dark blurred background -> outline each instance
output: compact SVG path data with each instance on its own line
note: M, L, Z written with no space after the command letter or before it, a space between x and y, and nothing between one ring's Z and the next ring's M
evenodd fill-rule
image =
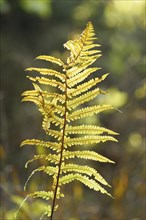
M61 200L59 209L54 218L60 220L144 220L146 217L144 210L145 204L145 168L144 158L145 150L145 109L146 85L144 68L145 50L145 10L146 6L144 0L111 0L107 1L89 0L57 0L18 0L0 0L1 25L1 86L0 90L1 112L1 135L0 140L1 172L1 183L0 187L1 197L1 205L0 220L13 220L16 210L27 193L23 191L23 187L28 176L32 170L42 163L42 161L29 166L29 170L24 168L25 163L32 157L37 150L30 146L19 148L21 141L27 138L37 138L40 132L40 128L41 117L35 106L30 103L21 103L21 93L32 88L30 81L26 77L26 73L24 69L35 65L34 58L39 55L46 54L66 59L66 53L62 45L68 40L77 37L84 29L88 20L93 23L103 54L101 58L96 61L95 65L103 67L99 74L110 72L109 77L103 82L101 86L110 91L107 95L98 99L99 103L108 103L113 105L121 111L114 111L103 114L95 120L101 125L120 133L118 137L118 143L110 143L102 144L94 148L100 153L110 158L116 162L116 165L94 163L92 164L107 180L113 187L108 191L113 195L114 199L88 189L78 182L73 183L64 188L66 196ZM34 203L27 201L19 212L18 220L37 220L44 204L42 200L35 200ZM32 178L27 189L28 191L37 190L37 186L40 185L46 189L48 180L44 175L38 174Z

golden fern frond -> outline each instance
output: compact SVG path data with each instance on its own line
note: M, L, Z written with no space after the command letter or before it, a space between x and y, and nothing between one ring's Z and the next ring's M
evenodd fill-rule
M61 145L61 143L53 142L45 141L41 141L37 139L28 139L24 141L23 141L20 146L23 147L21 146L28 145L33 145L39 147L44 147L49 148L56 151L60 151Z
M59 65L59 66L63 66L64 68L64 64L63 61L58 58L53 57L51 56L45 55L41 55L35 58L36 59L37 59L51 62Z
M54 76L58 78L63 82L65 81L65 75L57 71L50 69L44 68L40 68L30 67L32 68L27 68L26 71L34 71L38 72L42 75Z
M90 67L101 55L101 51L98 50L99 44L94 43L95 38L95 32L92 24L89 22L79 39L67 41L64 46L70 53L65 64L61 59L52 56L44 55L38 56L36 59L42 60L59 65L61 70L55 70L48 68L41 68L31 67L26 69L26 71L30 72L34 71L37 76L26 76L31 81L33 86L33 90L26 91L22 93L23 98L22 101L29 101L36 104L42 116L42 127L47 137L47 141L35 139L28 139L22 142L21 146L28 145L32 145L38 147L48 148L48 153L34 155L32 159L28 160L25 166L26 167L32 162L41 160L41 162L45 161L45 165L39 167L30 174L25 184L25 189L28 182L35 173L42 172L48 175L52 183L52 189L49 191L38 191L32 192L28 195L33 198L41 198L53 203L45 208L40 219L42 219L45 215L49 217L53 220L53 214L57 209L58 205L56 203L57 200L64 196L61 191L61 186L69 183L75 180L79 181L89 188L111 196L103 187L103 185L110 186L102 176L97 171L97 170L89 166L77 164L75 159L79 158L80 159L91 160L104 163L114 163L113 161L103 156L92 150L84 150L82 146L87 145L97 144L102 142L111 141L117 142L117 139L112 136L119 134L107 128L94 125L86 124L72 126L71 122L109 110L114 109L114 107L107 104L101 105L97 104L85 107L84 104L92 100L101 94L105 94L107 92L102 90L96 85L106 79L108 73L98 77L96 73L101 67ZM78 146L78 150L75 150L76 146ZM51 87L53 87L53 93Z
M89 136L90 135L82 137L76 138L65 138L64 144L66 148L67 146L80 145L93 144L97 143L109 141L113 141L117 142L117 141L114 137L110 136L103 136L95 135Z
M74 66L66 70L67 77L70 78L78 74L82 71L84 71L87 67L91 65L92 63L92 62L88 60L86 61L83 63L82 63L79 65Z
M89 80L89 81L78 86L74 89L70 89L69 92L69 94L71 97L79 95L84 92L85 92L90 89L98 83L105 79L108 75L109 74L105 74L100 78L98 78L98 77L94 79Z
M41 99L40 101L37 97L33 96L27 96L23 98L22 101L22 102L24 101L28 102L26 101L31 102L32 102L38 106L42 106L42 104Z
M75 164L65 164L67 165L63 165L61 168L61 172L65 173L69 172L82 173L87 175L91 177L92 175L95 179L96 180L104 185L110 186L100 174L93 168L88 166L84 166Z
M61 91L65 91L65 85L64 84L53 79L51 80L44 77L33 77L27 76L27 79L28 77L31 81L35 82L39 82L40 84L53 86L54 87L58 87Z
M79 75L76 75L73 77L69 79L68 79L67 83L70 88L74 87L75 85L81 82L85 79L92 73L98 70L99 69L101 68L89 68L87 69L86 69L78 74Z
M92 116L94 114L96 114L106 110L113 109L113 107L109 105L97 105L99 106L94 106L83 108L74 112L70 114L67 121L69 122L72 121L83 118L83 117Z
M25 165L25 168L27 168L28 164L32 163L34 161L42 159L50 162L56 164L58 164L59 160L59 156L54 154L55 155L51 154L46 154L48 155L44 154L40 154L42 155L34 155L34 156L30 161L29 159Z
M70 110L76 108L76 107L89 101L90 100L94 99L95 97L101 93L102 93L100 89L98 88L95 89L86 93L85 94L73 99L74 100L69 100L67 104L68 109Z
M35 191L35 192L30 194L29 196L33 198L42 198L46 200L50 200L48 199L53 198L53 191L47 191L49 192L43 191Z
M29 194L30 197L35 198L42 198L46 200L52 199L54 195L54 192L52 191L36 191L33 193ZM58 200L60 197L64 197L64 194L59 192L58 190L57 194Z
M39 94L39 92L35 90L29 90L24 92L23 91L22 96L28 96L32 97L40 95Z
M59 180L59 184L61 187L62 183L64 185L69 183L75 180L77 180L81 182L85 185L89 187L90 189L94 189L95 191L99 191L104 194L106 194L110 196L111 196L107 191L94 180L93 179L89 179L89 177L85 175L77 174L69 174L67 175L66 175L60 178Z
M91 134L91 135L107 133L113 135L117 135L119 134L111 130L106 128L93 125L85 125L75 126L71 126L67 125L66 128L66 133L71 134Z
M75 157L83 159L94 160L94 161L103 162L115 163L115 162L95 152L90 150L74 151L69 151L65 150L63 154L63 158L66 159L75 158Z

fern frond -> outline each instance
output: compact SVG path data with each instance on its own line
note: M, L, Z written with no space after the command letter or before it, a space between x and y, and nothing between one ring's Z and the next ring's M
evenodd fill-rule
M119 134L111 130L106 128L93 125L88 125L72 126L68 126L67 124L66 129L66 133L69 134L91 134L89 135L100 134L107 133L113 135L117 135Z
M96 191L100 191L101 193L106 194L110 196L111 196L105 189L98 184L95 180L91 179L89 179L86 175L76 174L70 174L66 175L60 178L59 183L60 184L58 185L67 184L75 180L77 180L81 182L88 187L88 188L93 189Z
M28 145L45 148L49 151L42 154L37 154L27 161L25 168L29 164L35 161L41 160L41 164L45 160L45 164L32 171L27 180L24 187L25 189L28 182L35 173L42 172L48 175L51 180L52 186L50 191L36 191L29 194L30 197L35 198L41 198L47 200L52 201L52 206L48 205L44 210L40 220L42 220L45 215L49 217L53 220L53 214L57 209L56 200L64 196L61 191L61 186L69 183L75 180L78 180L89 188L111 196L102 186L110 186L103 177L99 174L97 170L87 165L77 165L75 159L93 160L93 161L105 163L114 163L113 161L91 150L87 150L81 149L83 145L93 144L97 144L102 142L111 141L117 142L117 139L112 136L119 134L104 127L84 124L75 126L71 126L71 122L100 113L106 110L114 109L115 108L107 104L101 105L97 104L85 107L86 106L80 106L94 99L100 94L104 94L107 92L100 89L97 84L106 79L109 73L107 73L98 78L95 72L102 68L98 67L89 67L101 56L101 52L98 48L99 44L94 43L95 38L95 32L92 23L89 22L79 39L67 41L64 46L69 52L69 56L65 64L61 59L52 56L44 55L39 56L35 59L47 61L60 66L59 71L48 68L42 68L30 67L25 70L30 72L34 71L39 75L35 76L28 76L27 78L32 81L33 89L22 93L23 98L22 101L29 101L35 103L42 116L42 127L48 137L46 141L35 139L28 139L22 142L21 146ZM80 146L79 150L69 149L71 147L75 147ZM51 86L55 91L53 94ZM50 137L52 141L48 141Z
M65 75L57 71L50 69L44 68L40 68L30 67L32 68L27 68L26 71L34 71L38 72L43 75L47 75L54 76L58 78L63 82L65 81Z
M105 180L95 169L88 166L84 166L75 164L65 164L67 165L63 165L61 169L61 170L63 173L72 172L82 173L87 175L91 177L92 176L94 176L95 180L96 180L104 185L110 186Z
M59 152L61 147L61 143L53 142L45 141L41 141L37 139L28 139L24 141L23 141L20 146L23 147L21 146L28 145L34 145L38 147L44 147L49 148L58 152Z
M90 100L94 99L95 97L101 93L101 91L98 87L97 89L95 89L86 93L83 95L76 98L72 100L68 101L68 105L67 106L69 110L73 109L82 104L89 101Z
M65 141L65 146L81 145L90 144L101 143L99 142L113 141L117 142L117 141L114 137L110 136L84 136L86 137L72 138L66 138Z
M67 80L67 85L71 88L75 86L77 84L81 82L85 79L92 73L98 70L99 69L101 68L89 68L87 69L86 69L82 72L81 72L73 77Z
M97 77L97 78L89 80L89 81L78 86L74 89L70 89L68 93L69 95L73 97L74 96L80 95L82 93L87 91L97 84L98 83L104 80L109 74L107 74L109 73L105 74L100 78Z
M32 102L38 106L42 106L42 101L37 98L38 97L32 96L27 96L23 98L22 101L22 102L26 101L24 102Z
M57 164L59 163L59 156L54 154L55 155L51 154L45 155L46 154L43 154L39 155L34 155L34 156L30 161L29 159L25 165L25 168L27 168L28 164L40 159L42 159L48 161L52 163Z
M90 150L89 152L89 150L75 151L66 151L68 150L64 151L63 158L68 159L77 157L78 158L92 160L100 162L104 162L115 163L115 162L95 152Z
M45 55L41 55L35 58L36 59L37 59L51 62L59 65L59 66L63 66L64 68L65 65L62 60L61 60L58 58L53 57L51 56Z
M90 61L89 60L85 61L86 62L79 64L81 65L75 65L68 69L67 69L66 73L68 78L71 78L83 71L89 66L91 65L93 61Z
M46 200L50 200L48 199L53 198L53 191L47 191L49 192L43 191L36 191L33 193L29 194L30 197L35 198L42 198Z
M99 106L94 106L83 108L72 113L71 113L67 119L68 122L83 118L83 117L92 116L94 114L100 113L101 112L107 110L113 109L113 107L109 105L97 105Z
M81 55L85 56L86 55L87 56L99 53L102 51L100 50L91 50L93 51L85 50L83 49L81 53Z
M36 82L36 81L40 83L40 84L53 86L54 87L58 87L61 91L65 91L65 85L64 84L53 79L51 80L44 77L33 77L27 76L27 79L28 77L31 81Z
M86 45L84 46L83 51L88 51L88 50L96 47L100 47L101 45L100 44L96 44L92 43L93 44Z
M20 95L23 96L30 96L31 97L40 95L39 94L39 92L35 90L29 90L24 92Z

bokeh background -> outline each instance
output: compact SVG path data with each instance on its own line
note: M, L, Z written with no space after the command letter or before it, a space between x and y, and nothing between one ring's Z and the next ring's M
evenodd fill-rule
M88 20L93 23L102 50L103 56L95 62L95 66L102 66L102 70L96 73L100 75L110 71L109 77L100 84L102 88L110 90L107 95L98 99L99 103L105 102L113 105L121 111L114 111L102 114L91 119L101 125L120 133L118 137L118 143L108 143L99 145L94 148L100 153L110 158L116 162L116 165L91 163L107 180L113 186L108 191L113 195L114 199L96 192L89 190L78 182L74 182L64 188L65 198L61 200L58 212L54 215L54 219L59 220L142 220L146 219L145 211L145 165L144 161L145 149L145 106L144 101L146 97L146 85L144 68L145 50L145 22L146 4L144 0L110 0L106 1L94 0L47 0L0 0L0 9L1 17L0 21L1 31L1 86L0 90L1 112L1 134L0 145L1 167L1 183L0 187L1 203L0 220L13 220L15 212L27 193L37 189L38 185L47 190L48 178L41 174L35 175L31 180L26 191L23 191L23 187L28 176L32 170L42 163L42 161L29 166L29 170L24 168L26 161L32 157L38 150L31 146L19 148L21 141L27 138L37 138L41 132L41 116L34 105L30 103L21 103L21 92L32 88L30 81L26 77L25 68L35 65L34 58L39 55L46 54L59 57L65 59L67 54L62 45L68 40L77 37L84 29ZM34 202L28 200L21 209L17 218L19 220L37 220L45 203L40 200L34 200Z

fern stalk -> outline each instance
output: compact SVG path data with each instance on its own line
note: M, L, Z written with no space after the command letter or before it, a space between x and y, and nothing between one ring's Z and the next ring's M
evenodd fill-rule
M54 210L56 198L57 191L58 187L60 174L62 162L62 158L63 154L64 146L65 130L66 126L66 121L67 105L67 75L65 78L65 104L64 102L65 108L64 119L63 132L61 146L60 159L59 163L58 168L57 180L54 192L54 196L52 204L52 207L50 219L51 220L53 219Z

